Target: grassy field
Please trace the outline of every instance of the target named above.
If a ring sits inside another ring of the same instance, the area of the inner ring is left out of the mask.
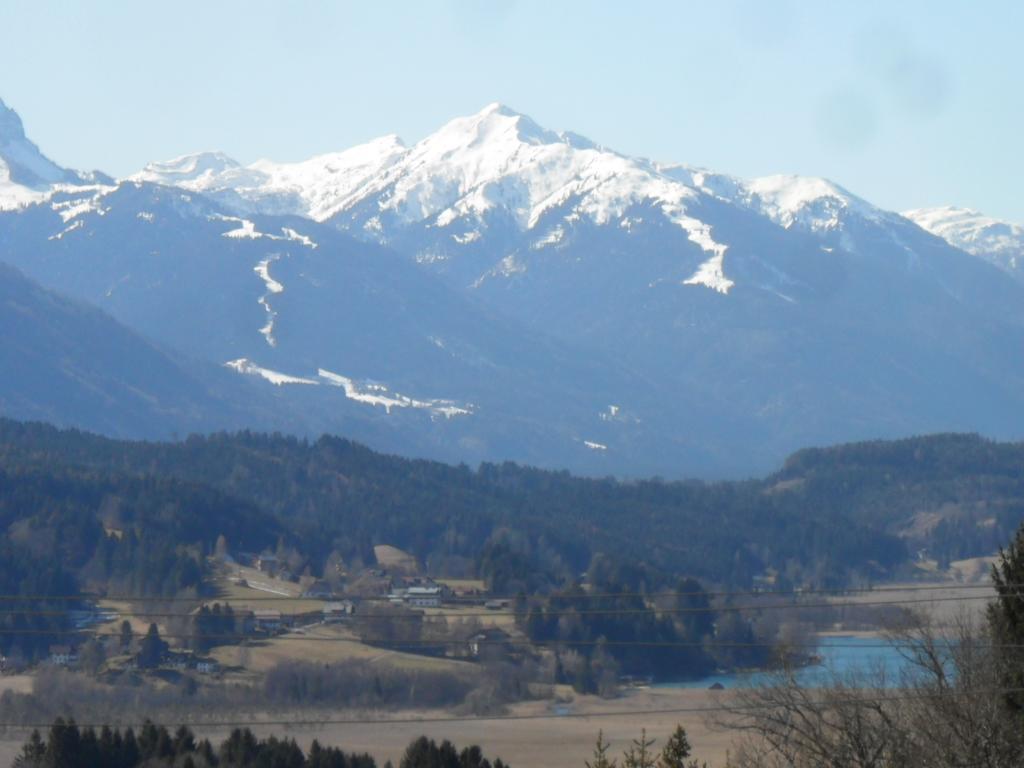
[[[282,661],[299,660],[320,663],[335,663],[346,660],[363,659],[376,663],[419,669],[454,669],[466,663],[457,661],[410,654],[366,645],[355,638],[349,630],[337,625],[316,625],[255,642],[242,651],[236,646],[225,646],[214,649],[211,655],[225,666],[236,666],[247,656],[249,661],[245,665],[249,673],[261,674]]]
[[[412,555],[396,547],[389,545],[376,545],[374,548],[374,554],[379,566],[389,569],[395,569],[408,574],[414,574],[418,572],[418,564],[416,558]]]
[[[218,577],[213,584],[218,597],[206,602],[209,604],[214,602],[229,603],[234,610],[278,610],[284,613],[301,613],[311,611],[319,611],[323,608],[325,601],[318,599],[299,599],[302,591],[298,584],[274,578],[253,568],[241,567],[233,567],[231,575],[224,574]],[[244,580],[245,585],[238,583],[239,579]]]
[[[304,748],[314,739],[354,751],[365,751],[377,757],[379,767],[389,758],[396,766],[408,742],[421,735],[450,739],[461,747],[473,743],[480,744],[489,757],[499,756],[516,768],[582,768],[584,760],[589,760],[598,729],[602,728],[617,757],[644,728],[661,745],[678,723],[686,728],[696,756],[713,768],[723,767],[734,735],[708,725],[703,714],[644,714],[644,710],[703,707],[714,706],[728,700],[731,693],[675,689],[637,689],[617,699],[603,700],[589,696],[577,697],[562,710],[573,716],[556,716],[525,720],[482,720],[455,722],[407,722],[415,718],[447,718],[448,714],[430,709],[391,715],[403,722],[373,722],[350,724],[322,723],[331,719],[358,719],[360,713],[320,711],[308,717],[323,724],[291,727],[250,725],[259,734],[295,737]],[[0,765],[9,765],[26,734],[6,733],[0,743]],[[531,716],[554,715],[549,702],[528,702],[513,708],[511,714]],[[195,728],[198,734],[219,741],[227,735],[228,728]],[[362,713],[366,719],[387,718],[388,714]]]

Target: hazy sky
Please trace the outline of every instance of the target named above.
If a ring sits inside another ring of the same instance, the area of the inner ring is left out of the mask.
[[[880,205],[894,209],[952,203],[1024,222],[1022,127],[1024,122],[1023,2],[826,2],[616,2],[429,0],[402,2],[134,2],[56,3],[0,0],[0,97],[21,114],[31,137],[58,163],[126,175],[152,160],[204,149],[222,149],[245,163],[263,157],[293,161],[395,132],[411,144],[455,116],[476,112],[490,101],[502,101],[550,128],[574,130],[619,151],[749,176],[783,172],[827,176]]]

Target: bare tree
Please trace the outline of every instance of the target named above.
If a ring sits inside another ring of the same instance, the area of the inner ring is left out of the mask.
[[[834,673],[823,688],[802,687],[792,670],[783,671],[771,684],[740,691],[728,707],[728,715],[719,721],[745,734],[732,763],[738,768],[809,768],[814,765],[835,768],[1007,768],[1020,765],[1024,749],[1024,735],[1005,708],[1000,686],[1001,677],[989,633],[965,618],[940,632],[923,620],[889,635],[901,650],[907,664],[895,680],[881,668],[843,676]]]

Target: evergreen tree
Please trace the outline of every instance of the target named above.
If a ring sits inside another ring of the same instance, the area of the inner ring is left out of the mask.
[[[58,718],[51,727],[45,751],[44,764],[47,768],[79,768],[79,757],[81,753],[80,733],[74,721],[70,720],[65,722],[62,718]]]
[[[29,739],[13,762],[12,768],[42,768],[44,759],[46,752],[46,746],[43,741],[38,730],[33,730]]]
[[[1024,641],[1024,525],[1022,525],[1007,549],[1000,549],[998,562],[992,567],[992,577],[997,596],[995,602],[988,606],[987,617],[993,643],[997,648],[1004,688],[1009,691],[1003,695],[1007,706],[1024,717]]]
[[[696,759],[689,759],[692,749],[685,730],[681,725],[677,725],[675,730],[666,743],[657,764],[657,768],[702,768]]]
[[[126,652],[130,651],[131,646],[133,639],[133,632],[131,624],[128,620],[124,620],[121,625],[120,630],[120,646],[122,651]]]
[[[655,739],[648,739],[646,733],[646,729],[642,729],[641,738],[638,740],[634,739],[628,750],[624,753],[623,760],[623,768],[655,768],[656,764],[654,752],[651,749],[655,743]]]
[[[159,631],[155,623],[151,623],[146,635],[142,641],[138,657],[138,664],[141,669],[154,669],[159,665],[167,649],[167,644],[160,638]]]
[[[610,744],[604,740],[603,733],[600,729],[595,746],[593,756],[593,762],[584,761],[586,768],[617,768],[617,763],[615,759],[609,757]]]

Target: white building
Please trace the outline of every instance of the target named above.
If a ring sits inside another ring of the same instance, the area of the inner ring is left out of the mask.
[[[417,607],[429,608],[434,607],[439,607],[442,602],[442,587],[434,586],[429,587],[415,586],[407,589],[405,593],[405,600],[407,604]]]

